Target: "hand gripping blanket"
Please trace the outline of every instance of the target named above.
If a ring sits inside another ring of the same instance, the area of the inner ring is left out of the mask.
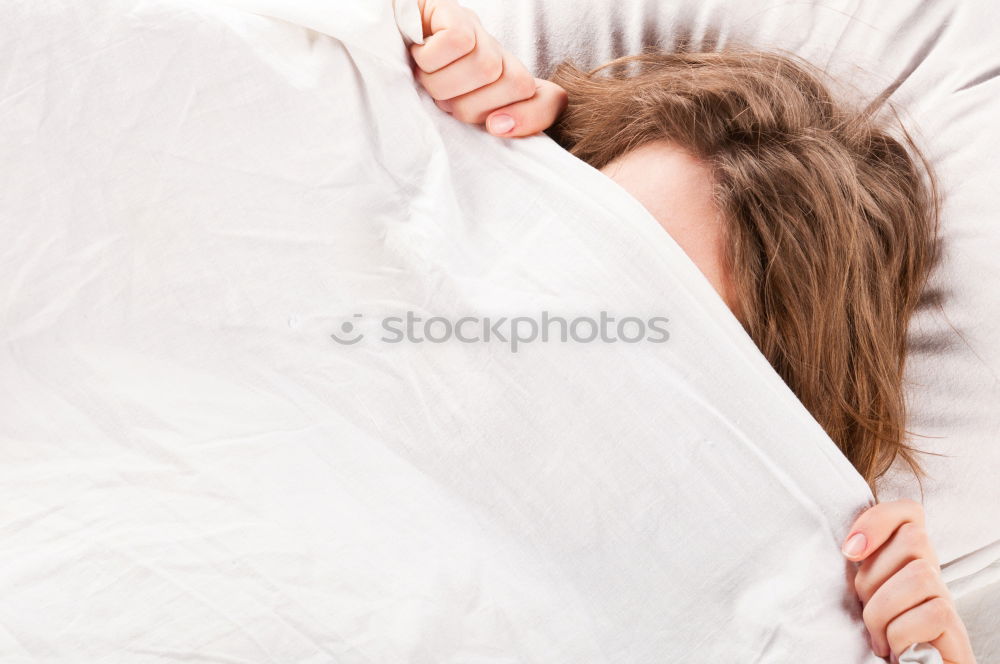
[[[839,545],[855,515],[872,501],[866,485],[766,362],[699,272],[650,215],[618,186],[543,137],[506,142],[450,120],[417,90],[402,36],[421,39],[413,6],[370,1],[324,3],[323,12],[295,14],[310,3],[278,4],[289,14],[270,18],[227,7],[178,2],[21,0],[0,7],[0,145],[3,183],[0,205],[0,660],[7,662],[277,662],[396,663],[874,662]]]

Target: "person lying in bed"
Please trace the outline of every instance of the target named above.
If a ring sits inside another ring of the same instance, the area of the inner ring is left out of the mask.
[[[921,476],[915,450],[906,444],[903,380],[907,326],[935,260],[938,208],[932,171],[904,129],[896,139],[875,117],[884,97],[857,111],[833,97],[816,68],[791,57],[755,51],[652,53],[616,60],[588,74],[563,63],[550,81],[535,78],[485,31],[475,15],[452,0],[419,0],[426,43],[412,46],[416,78],[445,112],[501,137],[523,137],[547,130],[569,151],[606,174],[644,205],[697,265],[777,371],[875,491],[875,481],[899,458]],[[913,643],[934,644],[947,662],[967,664],[975,662],[967,634],[945,585],[925,529],[922,507],[912,500],[876,504],[857,519],[843,545],[844,556],[858,563],[855,584],[875,654],[896,657]]]

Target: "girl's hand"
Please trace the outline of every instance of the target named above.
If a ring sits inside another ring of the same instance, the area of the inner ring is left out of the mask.
[[[484,124],[491,134],[506,137],[521,137],[537,133],[551,126],[566,106],[566,92],[556,84],[533,77],[521,63],[502,48],[496,40],[485,31],[474,13],[459,6],[455,0],[418,0],[422,17],[425,44],[410,47],[417,67],[414,75],[441,108],[463,122],[474,124]]]
[[[873,651],[879,656],[896,658],[912,644],[926,642],[937,648],[946,664],[976,664],[965,627],[958,615],[949,592],[941,577],[940,568],[924,527],[924,514],[920,504],[908,499],[874,505],[857,519],[844,543],[842,551],[849,560],[859,562],[854,585],[863,606],[863,619],[869,631]]]

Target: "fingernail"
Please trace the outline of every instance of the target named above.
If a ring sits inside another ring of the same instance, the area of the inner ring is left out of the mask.
[[[842,549],[842,553],[847,557],[852,558],[861,554],[864,550],[867,543],[867,539],[863,533],[855,533],[847,539]]]
[[[511,131],[515,125],[515,121],[513,117],[504,114],[500,114],[490,117],[488,120],[488,128],[491,133],[496,134],[505,134]]]

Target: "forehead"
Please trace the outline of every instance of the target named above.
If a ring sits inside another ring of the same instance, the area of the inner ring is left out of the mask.
[[[600,170],[618,184],[642,204],[696,265],[732,309],[734,302],[726,268],[725,235],[722,215],[714,200],[714,178],[708,164],[670,141],[656,141],[641,146],[618,157]]]

